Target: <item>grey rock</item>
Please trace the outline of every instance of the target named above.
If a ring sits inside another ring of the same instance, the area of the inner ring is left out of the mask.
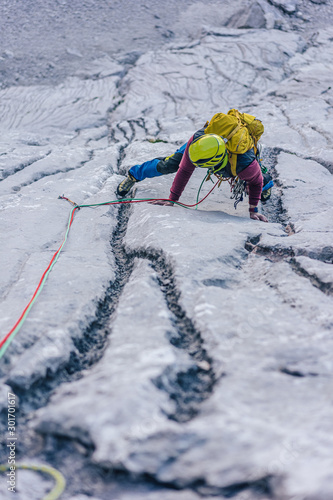
[[[266,18],[263,10],[259,3],[255,2],[250,5],[248,9],[242,10],[233,15],[229,21],[228,26],[241,29],[257,29],[266,28]]]
[[[271,4],[277,7],[287,14],[292,14],[296,12],[299,4],[301,0],[268,0]]]
[[[332,145],[333,115],[330,89],[332,76],[332,35],[328,3],[320,8],[303,2],[304,15],[314,14],[307,26],[296,16],[298,2],[278,2],[282,10],[265,2],[236,2],[221,8],[196,3],[183,10],[174,26],[155,30],[149,46],[149,25],[141,24],[128,42],[128,55],[106,50],[114,33],[91,65],[82,44],[67,41],[66,61],[73,60],[69,79],[41,86],[10,86],[1,89],[1,227],[4,235],[0,249],[1,271],[0,327],[7,333],[25,307],[50,259],[63,240],[72,206],[57,197],[63,193],[79,204],[97,204],[115,199],[114,190],[130,166],[153,157],[169,156],[215,113],[234,106],[263,120],[265,127],[263,155],[275,181],[271,202],[259,207],[271,219],[268,225],[248,219],[247,198],[235,211],[228,186],[221,185],[194,211],[139,203],[131,208],[107,205],[77,210],[67,241],[37,300],[0,363],[2,414],[6,409],[7,381],[20,392],[21,459],[48,457],[56,464],[72,449],[75,471],[69,471],[67,497],[87,493],[77,485],[91,473],[100,475],[99,485],[91,484],[91,496],[108,498],[108,490],[102,479],[104,471],[119,471],[113,476],[120,499],[132,498],[195,500],[200,496],[258,500],[260,486],[262,497],[332,499],[332,297]],[[173,176],[162,176],[136,184],[138,198],[167,197]],[[22,500],[45,495],[50,483],[30,471],[25,477]],[[203,178],[202,169],[195,170],[180,200],[193,205]],[[169,29],[176,35],[163,47],[154,41]],[[17,62],[16,50],[6,60],[5,80]],[[233,14],[242,10],[240,25],[226,26]],[[157,15],[161,3],[152,4],[148,15]],[[131,48],[131,40],[145,32],[143,39]],[[74,8],[76,3],[62,2],[63,8]],[[55,61],[47,60],[51,72]],[[42,77],[42,67],[33,70]]]

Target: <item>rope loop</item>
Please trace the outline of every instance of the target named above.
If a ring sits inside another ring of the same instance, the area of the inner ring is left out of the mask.
[[[31,470],[48,474],[48,475],[52,476],[55,481],[55,485],[51,491],[45,496],[44,496],[42,500],[57,500],[65,489],[66,481],[64,477],[61,472],[54,468],[50,466],[39,464],[41,465],[25,464],[15,464],[15,469],[22,469]],[[14,467],[7,464],[0,464],[0,472],[4,472],[11,469],[9,468]]]

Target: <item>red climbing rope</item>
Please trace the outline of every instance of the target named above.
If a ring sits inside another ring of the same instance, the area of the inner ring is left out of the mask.
[[[168,201],[183,207],[186,208],[191,208],[196,206],[203,202],[210,194],[217,185],[219,181],[217,181],[207,195],[199,201],[193,204],[186,204],[168,199],[160,198],[135,199],[117,200],[96,204],[79,205],[63,195],[58,198],[63,199],[74,205],[70,214],[66,232],[63,240],[60,246],[53,256],[42,276],[37,287],[34,292],[32,297],[15,324],[0,342],[0,360],[9,346],[9,345],[23,324],[26,317],[42,289],[50,271],[56,262],[63,247],[67,240],[68,234],[74,219],[75,211],[85,207],[93,207],[109,205],[126,204],[160,201]]]

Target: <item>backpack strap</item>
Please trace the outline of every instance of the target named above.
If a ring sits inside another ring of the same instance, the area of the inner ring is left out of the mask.
[[[227,141],[229,141],[238,131],[241,127],[241,123],[238,123],[238,124],[231,132],[226,138]]]
[[[236,174],[237,160],[237,155],[236,153],[232,153],[228,150],[228,155],[229,161],[231,168],[231,172],[233,177],[236,177],[237,173]],[[243,125],[238,113],[237,111],[236,116],[238,120],[238,124],[231,132],[227,137],[226,140],[229,141],[239,130]]]
[[[229,151],[228,150],[228,155],[229,161],[231,168],[231,172],[234,178],[235,176],[236,178],[237,155],[232,153]],[[243,124],[239,123],[238,124],[231,132],[226,138],[227,143],[238,131],[241,127],[242,125]]]
[[[237,158],[237,154],[233,153],[232,153],[228,151],[228,157],[231,168],[231,172],[233,177],[236,177],[237,173],[236,175]]]

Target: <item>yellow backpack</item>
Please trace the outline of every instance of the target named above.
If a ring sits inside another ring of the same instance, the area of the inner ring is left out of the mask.
[[[261,121],[257,119],[253,116],[246,113],[239,113],[239,111],[235,109],[230,109],[227,114],[219,113],[215,114],[210,121],[205,124],[205,133],[207,134],[211,133],[219,135],[224,139],[228,153],[229,160],[231,167],[232,175],[236,177],[237,154],[242,154],[254,147],[256,153],[257,147],[257,143],[264,131],[264,127]]]

